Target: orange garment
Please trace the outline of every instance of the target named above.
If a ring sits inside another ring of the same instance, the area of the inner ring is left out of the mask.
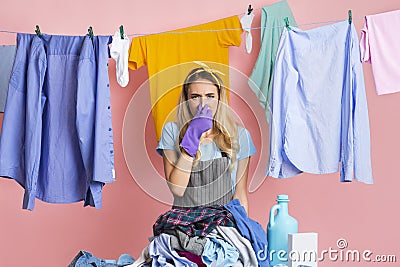
[[[135,70],[144,65],[148,65],[151,105],[152,103],[152,113],[155,125],[157,141],[160,139],[163,125],[169,121],[175,121],[175,109],[177,105],[183,82],[189,71],[200,66],[192,62],[195,61],[202,61],[212,68],[223,72],[225,75],[221,77],[226,87],[229,88],[229,81],[228,50],[229,46],[239,46],[241,42],[241,37],[242,29],[238,16],[233,16],[228,18],[222,19],[204,24],[159,34],[137,37],[132,39],[129,55],[129,68]]]

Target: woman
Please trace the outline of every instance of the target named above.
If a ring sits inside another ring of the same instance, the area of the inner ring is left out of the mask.
[[[193,207],[216,204],[226,204],[236,197],[248,213],[247,181],[250,158],[256,151],[248,131],[244,128],[237,125],[230,112],[227,102],[227,91],[218,75],[219,71],[211,69],[203,63],[199,63],[203,67],[194,69],[187,75],[183,85],[178,108],[176,122],[169,122],[164,126],[157,150],[163,157],[165,175],[170,189],[174,196],[174,202],[173,207]]]

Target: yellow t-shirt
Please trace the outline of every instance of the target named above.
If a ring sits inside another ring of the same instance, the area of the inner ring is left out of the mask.
[[[129,68],[135,70],[144,65],[148,66],[149,81],[150,89],[150,96],[152,107],[152,113],[155,125],[157,141],[160,139],[162,128],[166,122],[175,120],[175,109],[177,105],[183,82],[189,71],[200,66],[192,62],[199,61],[203,62],[212,68],[222,72],[226,75],[219,75],[223,81],[225,86],[229,88],[228,46],[240,46],[242,29],[238,16],[231,17],[195,26],[159,34],[137,37],[132,39],[129,55]]]

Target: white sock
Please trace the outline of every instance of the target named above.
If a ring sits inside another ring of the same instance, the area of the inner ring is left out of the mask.
[[[250,13],[250,15],[247,14],[243,16],[242,17],[240,20],[242,27],[242,28],[246,33],[246,49],[247,53],[250,53],[252,49],[252,42],[251,25],[254,17],[254,13]]]
[[[128,56],[130,41],[126,34],[125,36],[124,34],[124,39],[121,39],[120,31],[116,31],[113,38],[112,45],[110,52],[111,56],[116,62],[116,76],[118,84],[122,87],[126,87],[129,81],[128,60]]]

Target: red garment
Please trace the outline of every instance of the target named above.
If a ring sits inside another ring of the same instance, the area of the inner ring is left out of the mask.
[[[207,267],[202,261],[202,259],[200,255],[197,255],[190,252],[184,251],[177,251],[178,255],[186,258],[192,262],[197,264],[198,266],[199,267]]]

